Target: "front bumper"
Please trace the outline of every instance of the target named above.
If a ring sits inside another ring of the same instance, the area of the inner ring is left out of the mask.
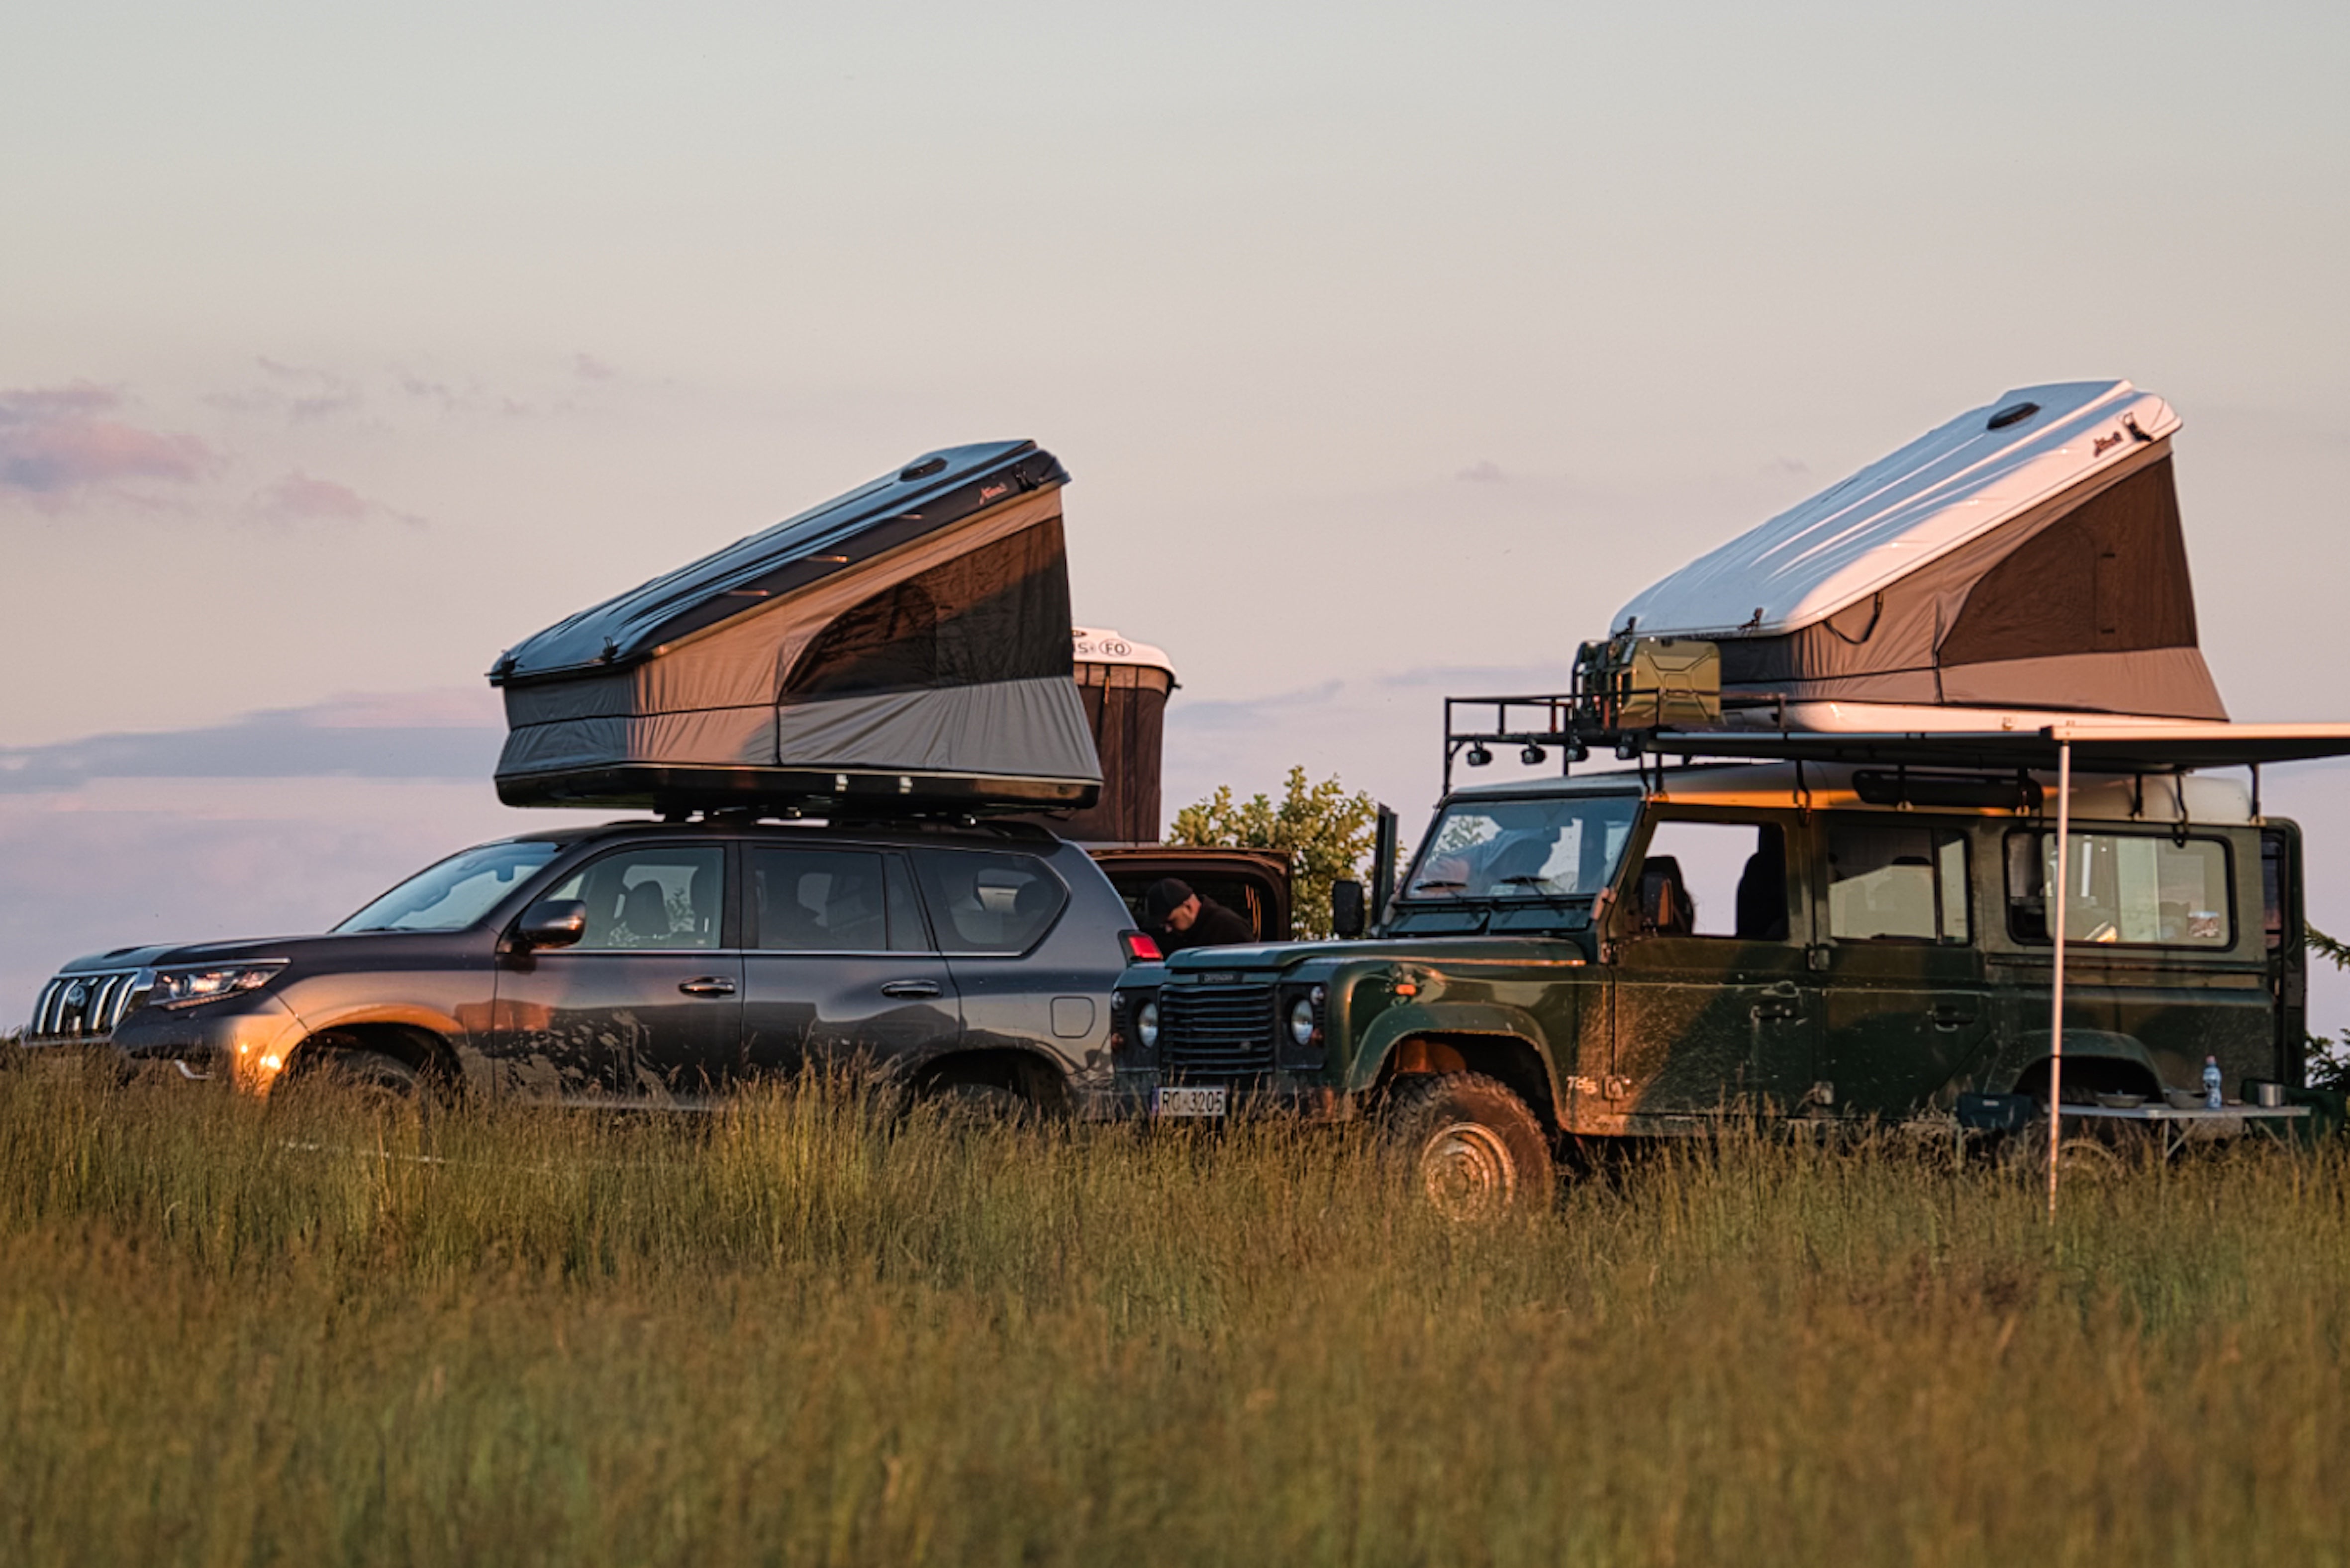
[[[130,1066],[171,1063],[178,1065],[183,1077],[224,1078],[248,1092],[265,1093],[283,1067],[286,1057],[305,1034],[300,1019],[278,998],[265,994],[180,1011],[149,1006],[125,1018],[114,1032],[110,1044]]]
[[[1152,1069],[1120,1074],[1120,1097],[1144,1117],[1152,1116],[1155,1093],[1159,1086],[1222,1087],[1227,1090],[1231,1117],[1283,1117],[1313,1123],[1339,1123],[1356,1119],[1361,1113],[1361,1096],[1330,1085],[1318,1075],[1272,1074],[1233,1078],[1202,1075],[1162,1075]]]

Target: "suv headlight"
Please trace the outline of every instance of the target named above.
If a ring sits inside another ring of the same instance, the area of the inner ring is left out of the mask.
[[[1158,1002],[1153,998],[1143,1002],[1136,1015],[1136,1032],[1139,1042],[1145,1049],[1155,1049],[1159,1036],[1159,1013]]]
[[[183,1005],[212,1001],[266,985],[285,967],[284,961],[158,971],[148,999],[151,1005]]]

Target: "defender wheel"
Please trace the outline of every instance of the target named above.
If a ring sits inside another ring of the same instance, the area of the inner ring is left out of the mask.
[[[1472,1072],[1407,1076],[1390,1090],[1384,1116],[1386,1142],[1402,1162],[1409,1189],[1448,1220],[1469,1222],[1495,1219],[1519,1206],[1539,1206],[1549,1200],[1555,1174],[1548,1142],[1535,1116],[1515,1094],[1496,1080]]]
[[[2132,1167],[2159,1163],[2159,1145],[2136,1137],[2124,1143],[2110,1142],[2086,1133],[2066,1133],[2059,1146],[2057,1157],[2060,1181],[2084,1179],[2094,1183],[2126,1175]],[[2048,1160],[2048,1134],[2044,1119],[2012,1137],[2005,1151],[2010,1168],[2028,1184],[2044,1181]]]

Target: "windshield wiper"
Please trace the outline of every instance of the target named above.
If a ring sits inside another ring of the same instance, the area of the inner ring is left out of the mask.
[[[1458,890],[1466,888],[1467,883],[1462,880],[1424,880],[1412,885],[1409,890],[1412,894],[1436,890]]]

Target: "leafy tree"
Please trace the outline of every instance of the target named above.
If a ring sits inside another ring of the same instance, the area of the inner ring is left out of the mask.
[[[1277,805],[1262,792],[1243,804],[1235,801],[1231,786],[1220,786],[1211,797],[1180,810],[1166,841],[1174,846],[1267,848],[1288,856],[1292,877],[1293,934],[1299,938],[1326,938],[1331,935],[1331,888],[1336,880],[1357,877],[1375,844],[1377,805],[1366,792],[1347,793],[1336,776],[1311,784],[1303,765],[1290,769],[1284,796]]]
[[[2307,1036],[2307,1082],[2311,1087],[2333,1090],[2350,1090],[2350,1029],[2345,1029],[2336,1041],[2313,1034]],[[2350,970],[2350,946],[2304,923],[2306,947],[2311,953],[2333,963],[2336,968]]]

